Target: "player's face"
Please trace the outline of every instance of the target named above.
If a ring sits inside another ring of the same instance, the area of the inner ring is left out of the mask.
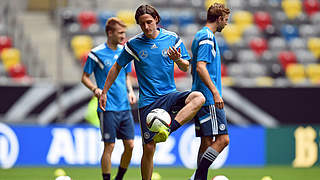
[[[229,15],[227,14],[228,15],[220,16],[218,19],[218,24],[217,31],[220,32],[222,31],[227,24],[228,23]]]
[[[154,19],[151,15],[147,14],[143,14],[145,15],[141,15],[138,20],[139,20],[139,24],[141,29],[148,38],[155,38],[157,34],[157,24],[158,18]]]
[[[109,36],[109,37],[113,43],[117,44],[121,44],[125,41],[126,35],[126,28],[121,26],[118,24],[115,25],[115,30],[112,32],[111,33]]]

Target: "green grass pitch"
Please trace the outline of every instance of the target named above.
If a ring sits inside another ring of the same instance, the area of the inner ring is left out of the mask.
[[[271,176],[273,180],[320,180],[320,167],[306,168],[294,168],[287,166],[266,166],[268,167],[256,168],[224,168],[216,170],[209,170],[209,180],[216,175],[223,175],[227,176],[231,180],[260,180],[264,176]],[[54,170],[57,168],[51,168],[32,167],[28,168],[20,168],[4,169],[0,169],[0,180],[54,180]],[[79,167],[65,167],[63,168],[70,177],[74,180],[102,180],[100,169],[95,167],[94,168],[86,167],[87,168]],[[193,171],[189,169],[183,168],[171,168],[155,167],[154,171],[159,173],[161,176],[161,180],[186,180],[192,175]],[[137,167],[130,167],[125,176],[124,180],[141,180],[140,173],[140,169]],[[112,168],[112,175],[116,174],[117,168]]]

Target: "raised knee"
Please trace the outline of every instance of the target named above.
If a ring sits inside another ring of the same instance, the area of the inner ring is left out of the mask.
[[[205,102],[206,100],[204,96],[201,92],[196,91],[194,92],[193,92],[195,96],[195,101],[196,101],[198,106],[202,106]]]

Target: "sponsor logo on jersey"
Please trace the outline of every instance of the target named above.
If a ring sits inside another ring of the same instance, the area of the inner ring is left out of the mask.
[[[148,55],[147,51],[143,50],[142,49],[139,53],[139,56],[143,59],[144,59],[148,57]]]

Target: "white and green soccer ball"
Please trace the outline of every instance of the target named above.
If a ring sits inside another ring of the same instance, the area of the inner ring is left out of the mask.
[[[159,132],[159,130],[166,127],[169,128],[169,127],[171,123],[171,118],[169,114],[166,110],[159,108],[155,108],[157,109],[154,109],[147,115],[146,122],[148,129],[153,132]]]

